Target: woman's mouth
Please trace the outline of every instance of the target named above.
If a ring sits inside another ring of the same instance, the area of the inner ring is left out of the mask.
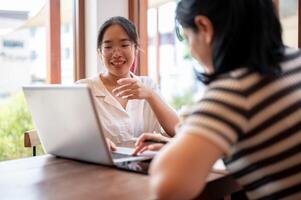
[[[124,60],[115,60],[117,61],[112,61],[111,62],[110,61],[111,65],[116,66],[117,66],[117,67],[125,64],[127,62]]]

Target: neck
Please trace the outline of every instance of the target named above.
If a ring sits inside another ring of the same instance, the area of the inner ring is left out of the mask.
[[[116,76],[112,74],[108,73],[106,73],[102,76],[105,80],[105,81],[111,85],[115,86],[119,86],[118,85],[117,81],[122,78],[128,78],[130,77],[130,73],[126,74],[128,75],[122,76]]]

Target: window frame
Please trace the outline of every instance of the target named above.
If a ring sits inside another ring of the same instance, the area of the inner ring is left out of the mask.
[[[46,24],[47,36],[47,83],[54,84],[61,84],[61,46],[60,42],[61,38],[61,23],[60,6],[61,0],[49,0],[46,2],[47,16]],[[73,53],[74,59],[74,81],[85,78],[85,0],[73,0],[73,19],[74,49]]]
[[[147,16],[148,4],[148,0],[142,0],[144,1],[136,0],[128,0],[129,10],[129,19],[132,20],[138,29],[138,32],[140,36],[142,53],[140,50],[139,52],[137,65],[138,63],[138,69],[136,70],[136,74],[141,75],[148,75],[148,64],[147,51],[148,45],[147,24]],[[301,48],[301,0],[298,0],[298,48]],[[159,62],[159,58],[158,56],[156,69],[157,71],[157,75],[158,77],[156,79],[159,83],[160,79],[159,73],[160,67]],[[159,54],[159,43],[160,39],[157,34],[157,39],[156,44],[157,54]],[[278,13],[279,13],[279,0],[273,0]]]
[[[138,53],[138,57],[134,64],[135,65],[133,70],[135,74],[144,76],[148,75],[148,44],[147,23],[147,16],[148,4],[148,0],[128,0],[128,8],[129,18],[135,25],[137,29],[138,33],[140,37],[140,45]]]

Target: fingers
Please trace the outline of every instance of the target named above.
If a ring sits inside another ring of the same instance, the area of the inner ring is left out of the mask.
[[[120,86],[111,91],[113,92],[112,93],[118,97],[122,97],[121,98],[130,100],[133,99],[147,99],[152,96],[153,91],[145,86],[143,83],[136,79],[132,78],[121,78],[123,79],[119,79],[117,82]]]
[[[111,141],[110,140],[111,144],[110,147],[111,151],[116,151],[117,149],[117,147],[115,143]]]
[[[125,99],[131,97],[137,97],[139,93],[138,90],[134,89],[128,89],[123,91],[122,91],[116,94],[117,97],[120,97]]]
[[[142,135],[137,138],[135,145],[137,146],[147,141],[151,142],[166,143],[170,141],[170,138],[164,136],[159,133],[143,133]]]
[[[136,155],[146,146],[142,144],[143,145],[136,146],[136,147],[133,153],[132,154],[132,155]]]
[[[161,143],[157,143],[159,144],[154,144],[146,145],[144,144],[137,147],[135,149],[132,155],[137,155],[141,154],[146,151],[148,150],[153,151],[158,151],[165,145]]]
[[[117,149],[117,145],[116,147],[115,143],[113,143],[110,139],[106,138],[107,145],[111,151],[116,151]]]
[[[149,141],[159,142],[164,138],[163,136],[159,134],[149,133],[144,133],[138,137],[135,144],[136,147],[133,153],[133,155],[137,155],[143,153],[143,152],[148,150],[157,151],[161,149],[164,145],[165,144],[159,143],[149,143]]]
[[[138,146],[145,142],[147,140],[159,141],[158,138],[158,136],[156,134],[152,133],[144,133],[138,137],[136,141],[135,146]]]
[[[128,84],[132,84],[137,82],[137,80],[133,78],[122,78],[118,80],[117,83],[121,85]]]
[[[149,146],[147,145],[145,146],[143,146],[139,151],[138,150],[136,155],[142,154],[144,152],[148,150]]]
[[[137,88],[138,86],[139,85],[137,80],[132,78],[122,78],[117,81],[117,82],[120,86],[111,91],[114,93],[114,94],[124,90],[129,89]]]
[[[123,91],[127,90],[131,90],[139,88],[139,85],[135,84],[124,84],[126,85],[122,85],[118,87],[116,87],[116,88],[112,90],[112,93],[115,95]]]
[[[159,151],[164,145],[165,144],[159,143],[155,144],[152,144],[148,146],[148,150],[155,151]]]
[[[128,83],[127,83],[118,87],[113,90],[112,91],[112,92],[115,96],[120,97],[124,99],[134,99],[139,97],[140,91],[140,85],[135,81],[136,82]]]

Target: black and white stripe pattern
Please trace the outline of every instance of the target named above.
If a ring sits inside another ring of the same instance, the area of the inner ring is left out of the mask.
[[[283,71],[282,75],[278,77],[268,77],[252,72],[245,68],[240,69],[223,76],[209,85],[202,100],[191,108],[184,119],[180,129],[191,130],[190,132],[201,135],[212,141],[217,145],[224,150],[227,155],[225,162],[228,168],[240,184],[244,186],[248,196],[251,199],[269,200],[270,199],[301,199],[301,53],[299,50],[287,49],[286,57],[281,66]]]

